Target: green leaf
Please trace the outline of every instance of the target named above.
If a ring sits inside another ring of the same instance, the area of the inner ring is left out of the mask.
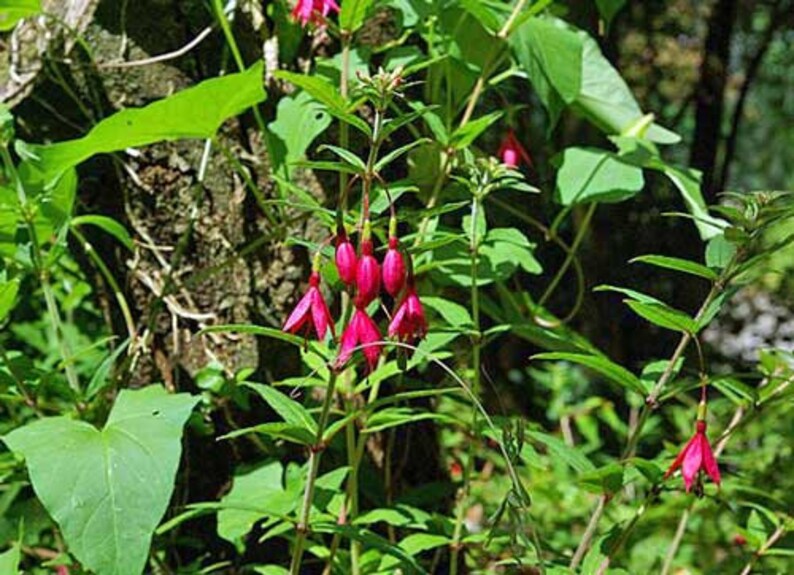
[[[251,382],[244,382],[243,385],[252,389],[257,392],[264,401],[288,424],[306,429],[312,436],[316,435],[317,429],[317,425],[314,419],[308,411],[300,404],[274,388],[270,386]]]
[[[282,566],[276,565],[266,565],[264,566],[257,566],[253,568],[255,572],[259,575],[289,575],[288,569]]]
[[[700,189],[701,173],[695,170],[679,168],[665,164],[660,168],[679,190],[689,211],[694,218],[695,224],[703,240],[708,240],[721,234],[725,226],[725,222],[709,214]],[[711,265],[707,260],[708,267],[717,267]]]
[[[442,298],[430,296],[425,296],[420,299],[425,307],[435,310],[446,322],[449,326],[463,330],[470,329],[473,325],[473,321],[469,312],[464,306]]]
[[[259,326],[248,324],[226,324],[222,325],[216,325],[205,328],[200,331],[199,335],[207,333],[222,333],[226,332],[247,334],[260,335],[287,342],[297,346],[303,346],[304,342],[303,338],[277,329],[263,326]]]
[[[611,463],[604,466],[580,475],[579,479],[582,485],[588,489],[596,493],[602,493],[613,494],[618,492],[622,489],[624,472],[623,466],[617,463]]]
[[[7,31],[11,30],[15,27],[19,20],[35,15],[41,12],[41,5],[40,0],[2,0],[0,3],[0,31]]]
[[[529,241],[521,231],[515,228],[495,228],[488,231],[485,241],[480,249],[483,256],[489,260],[490,265],[498,277],[505,279],[512,275],[518,266],[528,273],[537,274],[542,273],[542,266],[533,255],[535,244]]]
[[[645,395],[645,389],[639,378],[626,369],[610,360],[605,357],[579,353],[559,352],[547,352],[534,355],[530,359],[537,360],[570,361],[590,368],[626,389],[633,391],[643,396]]]
[[[273,161],[275,169],[280,169],[305,158],[306,151],[314,140],[330,125],[331,119],[325,108],[314,99],[305,90],[294,95],[290,95],[280,98],[276,112],[276,119],[268,125],[271,139],[274,145]]]
[[[331,83],[320,77],[300,74],[283,70],[278,70],[273,73],[275,77],[289,82],[309,93],[314,99],[323,104],[331,115],[357,128],[366,135],[370,135],[370,127],[360,118],[351,113],[348,107],[348,103]]]
[[[399,542],[398,546],[411,556],[415,556],[423,552],[445,545],[449,545],[451,541],[449,537],[443,535],[427,533],[414,533],[405,537]],[[397,557],[393,556],[385,556],[381,562],[379,570],[389,572],[393,572],[401,563]]]
[[[736,246],[725,238],[724,234],[720,234],[711,238],[708,242],[706,247],[705,256],[706,262],[709,267],[720,269],[724,269],[730,262],[736,251]]]
[[[529,19],[515,29],[511,35],[509,41],[514,54],[524,72],[528,75],[529,79],[548,112],[551,120],[549,125],[554,126],[563,108],[574,101],[579,94],[581,86],[582,48],[582,39],[558,19],[537,17]]]
[[[341,3],[341,9],[339,17],[339,23],[341,28],[345,31],[349,33],[355,32],[363,23],[367,13],[373,3],[373,0],[346,0]]]
[[[467,123],[454,131],[451,136],[450,145],[456,149],[462,149],[469,146],[489,127],[501,118],[503,114],[502,112],[494,112]]]
[[[19,571],[19,563],[21,559],[21,551],[18,544],[14,544],[10,549],[0,554],[0,573],[4,575],[18,575]]]
[[[262,80],[263,66],[262,61],[243,72],[210,79],[141,108],[133,108],[122,110],[103,120],[91,129],[87,135],[81,138],[48,145],[23,144],[22,156],[35,158],[32,162],[43,174],[45,182],[53,181],[66,170],[77,165],[95,154],[115,152],[128,148],[143,146],[165,140],[212,137],[226,120],[235,116],[265,99]]]
[[[562,153],[560,166],[557,176],[555,198],[564,206],[596,201],[601,202],[618,202],[636,195],[644,187],[644,179],[642,169],[624,162],[616,155],[606,151],[590,148],[568,148]]]
[[[234,544],[241,550],[244,538],[258,521],[272,516],[281,517],[289,515],[294,509],[298,500],[298,489],[294,488],[288,492],[283,485],[284,470],[280,462],[272,461],[250,472],[235,476],[232,488],[221,500],[217,520],[217,532],[220,537]]]
[[[324,144],[318,148],[318,153],[324,150],[328,150],[332,152],[346,163],[353,168],[356,173],[364,173],[366,170],[366,165],[364,161],[352,152],[343,148],[334,145]]]
[[[630,263],[640,262],[650,264],[659,267],[674,270],[693,275],[712,281],[718,279],[718,274],[710,268],[696,262],[679,258],[659,255],[643,255],[631,259]]]
[[[603,55],[596,41],[584,32],[579,32],[582,50],[581,57],[581,81],[580,90],[575,99],[574,108],[606,133],[619,134],[624,132],[638,121],[644,114],[626,83],[617,71]],[[664,144],[674,144],[681,140],[680,136],[656,124],[651,124],[643,136],[654,142]]]
[[[399,157],[407,153],[418,146],[431,142],[431,140],[427,138],[419,138],[408,143],[390,152],[379,160],[374,167],[374,171],[378,172]]]
[[[182,427],[199,399],[187,394],[168,394],[162,387],[153,385],[142,389],[121,391],[102,431],[87,423],[63,417],[43,418],[16,430],[2,438],[10,449],[25,458],[33,487],[40,501],[58,523],[71,553],[88,569],[103,575],[140,575],[147,561],[151,537],[169,502],[180,457]]]
[[[71,225],[75,226],[86,225],[92,225],[98,227],[115,238],[123,245],[131,251],[133,251],[134,247],[133,241],[127,230],[122,224],[110,217],[99,215],[83,215],[75,217],[71,221]]]
[[[569,446],[559,438],[547,433],[533,430],[527,432],[527,436],[533,440],[546,446],[552,457],[560,460],[579,473],[584,473],[596,469],[590,460],[577,449]],[[522,452],[522,458],[525,453]]]
[[[85,398],[89,399],[96,395],[99,391],[103,390],[110,382],[109,376],[113,367],[118,359],[127,349],[130,342],[128,337],[124,342],[117,347],[113,352],[108,355],[96,369],[93,374],[85,393]]]
[[[625,303],[636,313],[650,322],[660,327],[676,331],[683,331],[693,334],[697,332],[699,327],[695,320],[683,312],[675,309],[663,303],[650,303],[633,300],[625,300]]]
[[[367,421],[366,428],[361,431],[363,433],[374,433],[390,428],[426,420],[445,421],[455,421],[451,418],[443,414],[418,410],[407,407],[390,407],[379,410],[369,417]]]
[[[611,22],[617,13],[623,8],[626,3],[626,0],[596,0],[596,5],[602,18],[603,18],[608,26],[612,23]]]
[[[0,284],[0,323],[7,317],[14,307],[16,303],[16,299],[19,289],[20,281],[18,277]]]

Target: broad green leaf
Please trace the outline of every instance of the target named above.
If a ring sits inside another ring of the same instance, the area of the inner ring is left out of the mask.
[[[115,152],[128,148],[143,146],[165,140],[212,137],[226,120],[235,116],[265,99],[262,76],[264,64],[260,62],[243,72],[210,79],[141,108],[133,108],[122,110],[103,120],[91,129],[87,135],[81,138],[48,145],[24,144],[21,154],[29,159],[43,173],[45,182],[53,181],[66,170],[77,165],[95,154]]]
[[[574,101],[579,94],[581,86],[582,48],[582,39],[558,20],[538,17],[529,19],[515,29],[511,35],[509,41],[514,54],[524,72],[528,75],[529,79],[548,112],[551,126],[555,125],[563,108]]]
[[[20,280],[17,278],[12,279],[12,280],[0,283],[0,323],[4,320],[14,308],[20,284]]]
[[[712,281],[716,280],[719,276],[715,271],[699,263],[679,258],[659,255],[643,255],[631,259],[630,263],[640,262],[650,264],[659,267],[674,270],[693,275]]]
[[[633,196],[643,189],[644,183],[642,169],[624,162],[615,154],[592,148],[568,148],[562,154],[560,167],[557,174],[555,198],[564,206],[590,202],[618,202]]]
[[[534,355],[531,359],[536,360],[556,360],[568,361],[589,367],[614,382],[628,390],[634,391],[641,395],[645,395],[645,389],[639,378],[623,367],[602,356],[598,356],[587,354],[563,352],[548,352]]]
[[[339,17],[339,24],[342,29],[349,33],[355,32],[363,23],[369,9],[373,5],[373,0],[346,0],[341,3],[341,9]]]
[[[218,515],[217,533],[220,537],[234,544],[241,550],[244,538],[258,521],[271,516],[281,517],[289,515],[294,509],[299,496],[299,489],[286,490],[283,483],[284,468],[280,462],[273,461],[247,473],[235,476],[232,488],[221,500]]]
[[[33,488],[42,504],[58,523],[71,553],[88,569],[102,575],[140,575],[147,561],[151,536],[166,510],[172,491],[180,457],[182,427],[199,398],[184,394],[168,394],[162,387],[153,385],[142,389],[121,391],[102,431],[87,423],[63,417],[44,418],[18,429],[2,438],[12,451],[25,458]]]
[[[41,5],[40,0],[0,0],[0,31],[8,31],[14,28],[20,19],[35,15],[41,12]]]
[[[705,252],[705,258],[708,266],[719,269],[724,269],[730,262],[736,251],[736,245],[727,240],[723,233],[713,237],[708,241]]]
[[[275,169],[280,169],[305,158],[306,151],[317,136],[321,134],[331,123],[331,118],[322,105],[312,98],[308,92],[302,91],[295,95],[289,95],[280,99],[276,112],[276,119],[268,125],[273,149],[273,161]]]
[[[596,41],[584,32],[579,32],[582,49],[581,58],[581,79],[580,90],[575,99],[574,108],[594,124],[608,134],[620,134],[645,115],[624,80],[602,53]],[[663,144],[674,144],[681,140],[680,136],[656,124],[651,124],[643,136],[651,141]]]
[[[257,392],[264,401],[288,424],[306,429],[313,437],[317,431],[317,425],[314,419],[308,411],[300,404],[274,388],[270,386],[257,383],[245,382],[241,385],[243,385],[252,389]]]
[[[21,559],[21,551],[18,544],[14,544],[10,549],[0,554],[0,574],[5,575],[17,575],[19,572],[19,563]]]
[[[510,12],[510,6],[503,2],[492,0],[460,0],[460,5],[480,22],[487,30],[493,34],[499,33]]]
[[[131,251],[135,248],[131,237],[125,227],[120,223],[112,218],[101,215],[83,215],[75,217],[71,221],[71,225],[75,226],[86,225],[92,225],[98,227],[118,240],[123,245]]]
[[[529,241],[521,231],[515,228],[495,228],[488,231],[485,242],[481,247],[481,253],[488,258],[498,277],[506,278],[513,274],[514,270],[519,267],[532,274],[538,274],[542,272],[542,266],[533,255],[535,244]]]
[[[658,326],[675,331],[682,331],[694,334],[698,331],[699,327],[697,322],[692,318],[683,312],[662,303],[654,303],[642,302],[634,300],[625,300],[625,303],[636,313],[650,322]]]

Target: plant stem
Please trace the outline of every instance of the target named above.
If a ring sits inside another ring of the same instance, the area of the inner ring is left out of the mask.
[[[786,527],[785,522],[781,522],[781,524],[753,555],[744,567],[740,575],[749,575],[751,574],[756,563],[786,532]]]
[[[16,188],[22,214],[27,227],[32,249],[32,259],[35,271],[41,285],[46,305],[57,343],[64,365],[64,369],[69,386],[77,395],[80,391],[80,384],[72,360],[72,353],[64,334],[61,320],[54,293],[49,280],[49,273],[45,266],[32,212],[29,205],[26,191],[17,171],[14,163],[6,146],[0,146],[0,154],[9,174],[13,180]]]
[[[315,442],[310,448],[309,471],[305,487],[300,518],[295,530],[297,531],[290,569],[290,575],[300,575],[304,545],[309,528],[309,521],[315,486],[319,469],[321,454],[324,448],[323,439],[329,416],[331,405],[333,401],[337,374],[331,370],[318,424]]]
[[[673,562],[680,544],[686,531],[687,524],[692,508],[692,503],[682,514],[670,547],[665,557],[664,563],[661,571],[661,575],[666,575],[668,574]]]
[[[635,427],[630,431],[626,446],[621,457],[621,464],[633,456],[645,425],[652,411],[658,407],[658,399],[664,388],[672,377],[676,366],[693,337],[691,333],[684,331],[665,369],[648,395],[641,411]],[[596,532],[596,528],[604,512],[609,499],[606,494],[602,494],[588,522],[588,527],[579,544],[569,565],[572,570],[578,566],[588,549]],[[719,279],[715,282],[694,318],[696,323],[700,321],[714,300],[724,289],[724,278],[729,277],[735,261],[735,258],[725,269]]]
[[[474,331],[472,345],[472,393],[477,396],[480,394],[481,380],[481,357],[482,335],[480,329],[479,289],[478,282],[479,238],[477,228],[478,213],[482,209],[480,197],[475,196],[472,205],[470,241],[470,295],[472,304],[472,318]],[[463,529],[463,525],[473,469],[475,441],[469,443],[469,452],[463,477],[463,484],[459,493],[450,559],[450,575],[457,575]],[[473,422],[472,429],[476,427],[477,414],[476,409],[473,414]]]

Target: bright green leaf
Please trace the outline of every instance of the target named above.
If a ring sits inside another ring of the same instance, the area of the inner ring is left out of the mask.
[[[0,574],[5,575],[17,575],[19,572],[19,563],[21,559],[21,551],[19,545],[15,544],[8,550],[0,554]]]
[[[692,261],[679,258],[659,255],[644,255],[633,258],[630,263],[640,262],[650,264],[659,267],[674,270],[693,275],[712,281],[718,279],[718,274],[708,267]]]
[[[310,434],[315,435],[317,431],[317,425],[314,419],[308,411],[300,404],[274,388],[270,386],[257,383],[245,382],[241,385],[254,389],[260,396],[285,422],[291,425],[305,428]]]
[[[40,0],[0,0],[0,31],[7,31],[11,30],[15,27],[19,20],[35,15],[41,12],[41,5]]]
[[[85,567],[102,575],[140,575],[147,561],[151,537],[169,502],[180,457],[182,426],[199,399],[187,394],[168,394],[162,387],[153,385],[136,391],[122,390],[102,431],[87,423],[63,417],[43,418],[16,430],[2,438],[10,449],[25,458],[33,487],[40,501],[59,524],[70,551]]]
[[[698,330],[698,326],[697,322],[686,314],[667,305],[662,303],[650,303],[631,300],[625,300],[625,303],[636,313],[650,322],[658,326],[675,331],[682,331],[695,334]]]
[[[563,152],[556,182],[556,199],[564,206],[590,202],[618,202],[633,196],[643,188],[644,180],[642,169],[622,161],[614,154],[593,148],[568,148]]]
[[[373,5],[373,0],[344,0],[341,4],[341,11],[339,17],[339,24],[342,29],[349,33],[355,32],[363,23],[369,9]]]
[[[112,218],[101,215],[83,215],[75,217],[71,221],[71,225],[75,226],[86,225],[92,225],[98,227],[118,240],[123,245],[131,251],[134,249],[133,240],[124,226]]]
[[[0,283],[0,323],[4,320],[15,306],[20,283],[19,279],[16,278],[6,282]]]
[[[331,123],[331,118],[322,105],[312,98],[308,92],[302,91],[295,95],[289,95],[280,99],[276,112],[276,119],[268,125],[274,150],[273,155],[273,162],[276,169],[291,165],[300,160],[304,159],[307,150],[316,137],[322,133]]]
[[[568,361],[589,367],[614,382],[628,390],[634,391],[644,396],[645,390],[640,380],[633,374],[621,366],[602,356],[598,356],[587,354],[563,352],[548,352],[534,355],[531,359],[536,360],[556,360]]]

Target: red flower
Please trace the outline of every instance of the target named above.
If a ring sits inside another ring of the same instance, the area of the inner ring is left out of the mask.
[[[408,288],[393,317],[388,329],[388,336],[395,337],[400,341],[413,344],[416,341],[422,339],[426,335],[428,327],[422,304],[417,295],[412,281],[409,280]]]
[[[664,479],[672,475],[678,468],[682,468],[682,475],[688,493],[700,471],[704,470],[718,486],[721,481],[720,472],[706,435],[706,422],[699,419],[696,423],[696,432],[679,454],[665,474]]]
[[[375,322],[369,317],[364,309],[357,307],[349,323],[342,336],[340,351],[336,361],[336,367],[341,368],[351,357],[356,347],[364,346],[362,350],[367,361],[370,372],[375,369],[381,352],[381,345],[372,345],[381,341],[381,335]]]
[[[317,24],[321,22],[328,15],[331,10],[339,12],[340,8],[334,0],[297,0],[291,14],[294,20],[300,21],[301,25],[305,27],[310,21]]]
[[[384,288],[391,296],[396,297],[400,292],[405,284],[406,274],[406,266],[402,255],[398,248],[398,241],[397,237],[390,237],[388,249],[383,261],[382,271]]]
[[[371,240],[367,239],[363,239],[361,243],[361,256],[358,261],[356,272],[357,295],[355,300],[356,306],[361,308],[365,307],[376,298],[377,298],[380,290],[380,268],[378,263],[373,254],[373,245]]]
[[[336,265],[340,277],[343,282],[348,285],[355,283],[356,276],[357,258],[354,247],[346,235],[343,230],[337,237],[335,256]]]
[[[530,167],[532,166],[532,161],[529,154],[516,137],[513,130],[509,129],[505,135],[499,148],[498,155],[504,165],[513,168],[517,167],[523,161],[524,164]]]
[[[289,333],[297,333],[303,329],[307,337],[312,325],[319,341],[323,339],[329,327],[334,337],[334,322],[319,288],[320,276],[317,271],[312,271],[310,278],[310,287],[289,316],[284,325],[283,330]]]

